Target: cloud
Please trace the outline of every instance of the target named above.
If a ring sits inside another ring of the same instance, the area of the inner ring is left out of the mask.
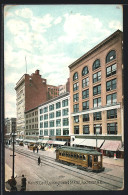
[[[118,30],[116,29],[122,30],[122,28],[123,28],[121,23],[118,21],[114,20],[109,23],[109,28],[116,30]]]
[[[33,12],[28,8],[23,8],[25,9],[16,10],[15,13],[16,15],[22,17],[26,18],[30,18],[33,17]]]
[[[5,118],[8,117],[8,118],[15,117],[16,117],[16,105],[11,103],[6,102],[5,107]]]
[[[54,24],[58,24],[61,23],[62,19],[61,17],[57,17],[54,22]]]
[[[19,72],[11,73],[9,75],[5,73],[5,88],[9,86],[7,85],[11,85],[12,88],[12,83],[15,88],[16,84],[21,77],[22,77],[25,72],[26,71],[23,72],[22,70],[19,74]]]

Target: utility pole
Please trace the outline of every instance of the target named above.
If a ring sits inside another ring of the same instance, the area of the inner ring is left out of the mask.
[[[15,135],[13,131],[12,135],[13,141],[13,155],[9,155],[13,157],[12,172],[12,178],[14,178],[14,166],[15,160],[14,162],[15,159],[13,158],[17,155],[14,154],[15,150],[14,145],[14,137]]]

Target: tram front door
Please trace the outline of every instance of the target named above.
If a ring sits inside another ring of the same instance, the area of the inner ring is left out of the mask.
[[[92,155],[88,155],[88,167],[92,167]]]

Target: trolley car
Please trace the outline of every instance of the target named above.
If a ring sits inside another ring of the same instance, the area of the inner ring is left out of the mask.
[[[62,146],[64,147],[57,148],[56,151],[56,160],[59,162],[68,164],[72,164],[77,165],[77,167],[81,169],[81,168],[85,170],[91,170],[89,171],[99,172],[104,170],[103,165],[103,158],[102,153],[99,152],[93,149],[86,148],[82,148],[70,147]]]

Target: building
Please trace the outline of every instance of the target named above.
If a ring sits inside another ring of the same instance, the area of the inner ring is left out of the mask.
[[[22,139],[24,138],[25,124],[25,112],[30,110],[36,107],[42,103],[47,101],[50,98],[56,97],[58,94],[58,93],[52,96],[48,97],[48,89],[49,85],[47,85],[47,80],[43,78],[42,79],[40,73],[39,75],[39,70],[36,70],[35,73],[34,73],[30,75],[28,74],[24,74],[21,78],[16,84],[15,91],[16,89],[16,96],[17,114],[17,130],[18,138]],[[50,87],[52,87],[58,90],[58,87],[52,86]],[[50,90],[51,92],[51,89]]]
[[[62,143],[62,146],[65,142],[67,142],[67,145],[70,144],[70,133],[69,129],[70,123],[69,115],[70,111],[70,97],[68,92],[66,93],[51,100],[45,103],[44,103],[38,107],[38,116],[39,122],[38,120],[39,132],[39,137],[43,144],[44,143],[53,144],[53,145],[58,143],[57,141],[66,141]],[[61,142],[59,142],[60,144]]]
[[[119,149],[124,141],[123,114],[124,110],[123,99],[123,63],[122,59],[123,43],[123,36],[121,31],[118,30],[96,46],[74,62],[69,66],[70,72],[70,99],[71,121],[71,145],[88,146],[96,148],[101,148],[103,153],[106,155],[108,154],[113,156],[116,151],[118,156]],[[111,147],[108,146],[111,145]]]
[[[15,133],[16,131],[16,118],[6,118],[5,121],[5,131],[6,129],[5,136],[5,142],[10,142],[11,141],[12,133]]]
[[[70,92],[70,79],[68,77],[66,84],[64,85],[60,85],[59,88],[59,95],[61,95],[67,92]]]
[[[36,142],[38,140],[39,136],[38,121],[38,107],[37,107],[35,108],[34,108],[26,112],[25,113],[25,129],[24,142]]]

